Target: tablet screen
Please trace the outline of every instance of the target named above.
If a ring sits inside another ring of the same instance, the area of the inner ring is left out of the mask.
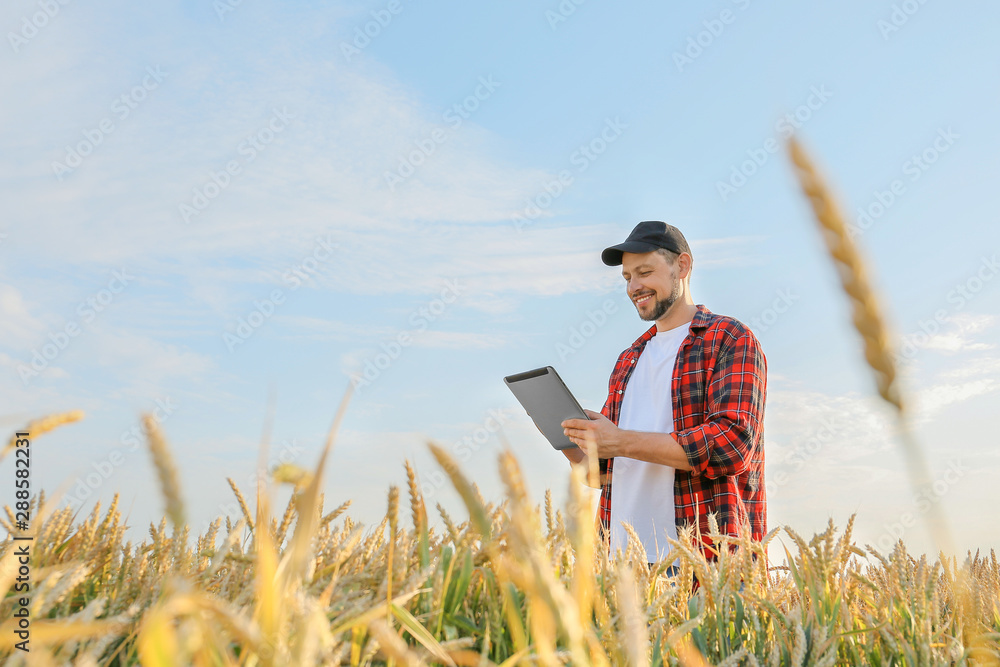
[[[562,421],[573,418],[589,419],[553,367],[548,366],[503,378],[505,383],[545,437],[555,449],[560,450],[577,446],[563,433]]]

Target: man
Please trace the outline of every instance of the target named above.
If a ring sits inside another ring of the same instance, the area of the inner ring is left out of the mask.
[[[601,413],[585,410],[590,420],[572,419],[562,422],[566,435],[582,449],[563,450],[572,463],[585,463],[588,439],[595,445],[602,475],[599,516],[605,539],[610,538],[612,553],[629,542],[622,522],[631,524],[642,541],[650,561],[660,560],[670,548],[664,537],[676,538],[678,529],[691,525],[701,537],[707,556],[712,557],[708,514],[715,513],[720,533],[736,536],[746,523],[754,539],[761,540],[766,532],[766,501],[764,483],[763,421],[766,392],[766,359],[757,339],[745,325],[730,317],[714,314],[702,305],[695,305],[689,290],[693,259],[688,243],[678,228],[656,220],[639,223],[623,243],[604,249],[601,260],[609,266],[621,266],[627,289],[641,319],[656,323],[619,356],[609,382],[609,394]]]

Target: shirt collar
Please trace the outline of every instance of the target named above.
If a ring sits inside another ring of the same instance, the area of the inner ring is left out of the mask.
[[[696,307],[698,309],[690,323],[689,328],[689,336],[697,331],[700,332],[708,327],[713,314],[707,307],[701,304],[697,304]],[[653,338],[658,331],[655,323],[635,341],[632,347],[636,352],[640,352],[647,342]]]

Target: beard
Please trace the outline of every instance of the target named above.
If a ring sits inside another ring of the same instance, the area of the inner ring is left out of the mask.
[[[639,311],[640,318],[645,321],[655,321],[663,317],[681,296],[681,289],[680,280],[674,280],[673,287],[671,293],[667,298],[657,298],[652,309],[648,315],[644,315]]]

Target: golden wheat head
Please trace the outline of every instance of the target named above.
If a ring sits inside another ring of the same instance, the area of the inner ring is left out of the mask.
[[[850,235],[847,225],[833,196],[799,142],[793,137],[787,146],[801,187],[811,204],[829,253],[836,267],[844,290],[850,299],[854,326],[863,338],[866,361],[874,372],[880,396],[902,412],[904,406],[896,379],[896,369],[888,329],[883,320],[876,295],[870,285],[864,263]]]
[[[179,474],[166,441],[155,417],[150,414],[145,414],[142,419],[147,435],[151,456],[161,485],[161,489],[166,502],[166,513],[177,530],[185,525],[185,513],[180,488]]]

